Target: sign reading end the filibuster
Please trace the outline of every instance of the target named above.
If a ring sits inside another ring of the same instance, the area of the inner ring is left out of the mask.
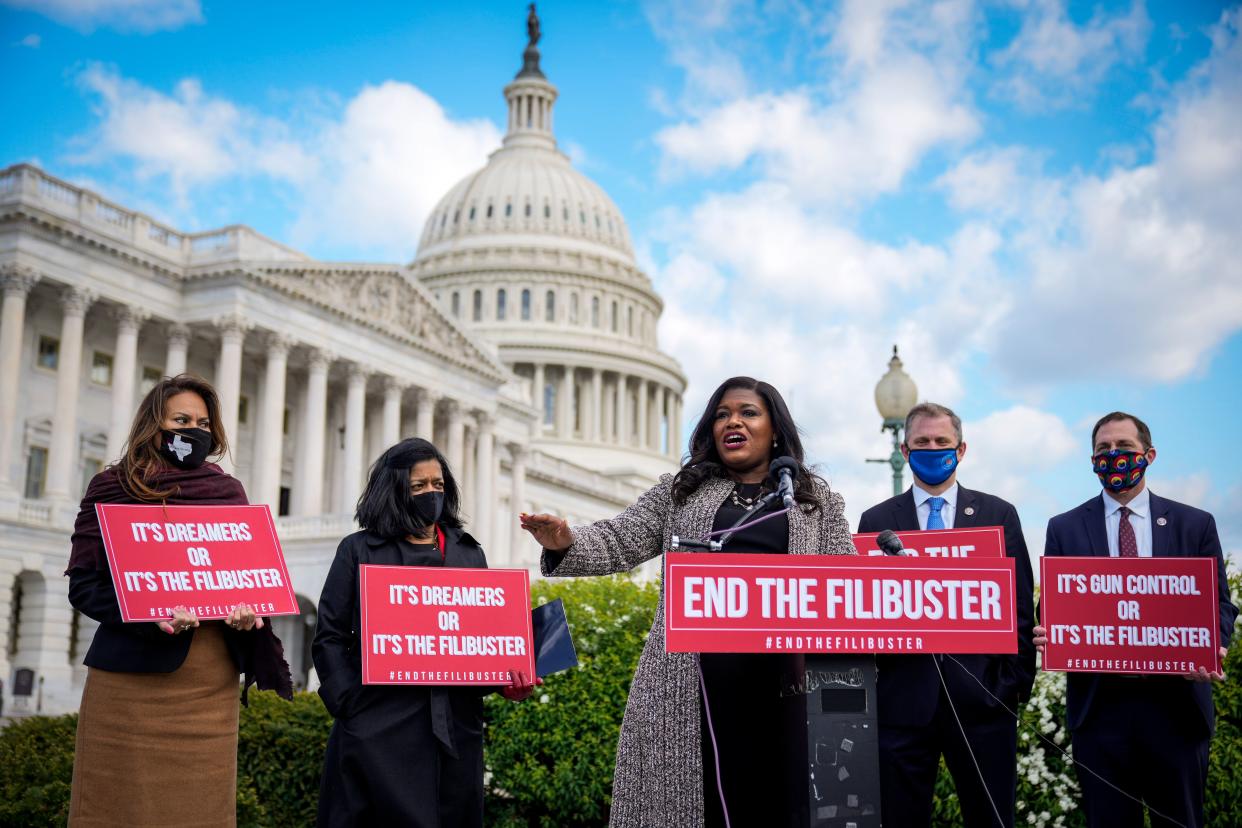
[[[1000,558],[1006,555],[1003,527],[996,526],[895,532],[901,541],[906,552],[915,556],[946,558]],[[852,536],[857,553],[863,556],[881,556],[885,554],[876,543],[879,533],[859,533]]]
[[[1043,659],[1043,669],[1053,671],[1167,674],[1196,673],[1200,667],[1219,673],[1219,603],[1216,559],[1208,558],[1161,557],[1157,558],[1051,557],[1041,558],[1041,618],[1048,640]]]
[[[535,673],[529,593],[529,576],[526,570],[363,565],[359,569],[363,684],[508,685],[511,671],[522,671],[530,681]]]
[[[149,622],[170,618],[176,606],[185,606],[201,620],[224,620],[241,602],[250,605],[260,616],[293,615],[300,611],[267,505],[168,506],[117,504],[95,504],[122,619],[127,622]]]
[[[772,652],[777,651],[842,653],[1017,653],[1017,633],[1014,592],[1015,566],[1011,558],[950,559],[922,557],[891,557],[676,553],[666,553],[665,594],[666,646],[669,652]]]

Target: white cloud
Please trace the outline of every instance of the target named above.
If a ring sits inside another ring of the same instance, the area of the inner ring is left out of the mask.
[[[124,32],[148,33],[181,28],[186,25],[204,22],[199,0],[0,0],[1,4],[42,14],[62,24],[88,33],[98,27],[112,28]]]
[[[1152,28],[1142,0],[1134,0],[1128,12],[1110,14],[1097,8],[1091,19],[1080,26],[1069,19],[1065,0],[1030,0],[1019,3],[1026,11],[1020,31],[1006,48],[994,54],[991,60],[1002,74],[992,93],[997,99],[1011,101],[1024,108],[1061,107],[1084,103],[1117,65],[1131,62],[1141,57]]]
[[[432,98],[412,85],[390,81],[364,89],[348,104],[339,123],[330,126],[316,142],[322,167],[319,175],[302,186],[308,200],[294,228],[293,243],[304,243],[314,240],[366,246],[382,257],[412,258],[426,218],[439,199],[466,174],[484,165],[488,153],[498,147],[502,134],[487,120],[456,121]]]
[[[999,333],[998,358],[1017,382],[1042,384],[1099,377],[1171,382],[1202,372],[1218,346],[1242,328],[1242,262],[1237,255],[1237,216],[1242,213],[1242,42],[1238,35],[1239,13],[1227,14],[1215,31],[1214,52],[1188,84],[1177,91],[1155,127],[1155,154],[1150,163],[1076,181],[1067,190],[1068,207],[1060,216],[1058,231],[1026,254],[1030,280]]]
[[[188,208],[190,192],[258,177],[281,183],[296,195],[291,243],[299,246],[314,242],[349,244],[388,258],[411,257],[424,222],[435,203],[456,181],[485,162],[487,153],[499,145],[501,134],[489,120],[455,121],[434,99],[412,85],[392,81],[362,89],[339,113],[296,130],[284,120],[261,115],[221,97],[212,96],[194,79],[181,80],[169,95],[123,77],[114,69],[95,64],[80,73],[79,85],[94,98],[97,125],[75,143],[82,149],[74,160],[84,163],[128,162],[140,180],[166,179],[179,203]]]
[[[41,36],[35,33],[32,33],[25,36],[14,44],[27,48],[36,49],[40,47],[42,41]]]
[[[305,177],[315,165],[314,158],[293,140],[284,124],[243,109],[227,100],[206,95],[197,79],[183,79],[170,96],[120,76],[114,69],[93,63],[78,76],[81,87],[93,96],[98,125],[77,143],[84,148],[76,160],[86,163],[124,159],[133,163],[139,178],[167,177],[178,199],[184,200],[190,187],[232,176],[260,174],[287,181]]]
[[[757,174],[786,186],[800,201],[831,205],[895,191],[931,149],[972,139],[979,131],[978,117],[962,90],[968,51],[960,30],[968,27],[971,3],[952,0],[933,4],[850,2],[834,16],[829,38],[815,46],[822,58],[809,83],[781,92],[749,92],[750,82],[733,82],[728,94],[703,95],[689,108],[693,116],[662,130],[657,136],[665,175],[708,174],[733,171],[754,163]]]

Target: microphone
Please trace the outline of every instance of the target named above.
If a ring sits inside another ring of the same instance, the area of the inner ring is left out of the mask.
[[[904,544],[898,535],[891,530],[884,530],[877,535],[876,542],[880,549],[885,555],[892,556],[905,556]]]
[[[769,472],[771,477],[777,481],[779,493],[786,509],[794,509],[796,505],[794,494],[794,480],[800,469],[799,463],[793,458],[789,456],[781,456],[771,462]]]

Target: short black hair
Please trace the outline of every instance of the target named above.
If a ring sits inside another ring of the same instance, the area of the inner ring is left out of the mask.
[[[1146,423],[1134,415],[1119,411],[1114,411],[1105,415],[1097,421],[1092,431],[1091,444],[1092,449],[1094,453],[1097,434],[1101,427],[1108,423],[1129,420],[1135,424],[1140,443],[1145,451],[1152,447],[1152,439],[1150,430]]]
[[[411,535],[421,535],[429,525],[417,514],[410,491],[410,470],[420,462],[435,460],[440,464],[444,482],[444,502],[438,524],[461,529],[459,489],[445,458],[431,442],[420,438],[409,438],[398,443],[386,450],[370,468],[367,484],[357,503],[355,518],[361,528],[388,539],[399,539]]]

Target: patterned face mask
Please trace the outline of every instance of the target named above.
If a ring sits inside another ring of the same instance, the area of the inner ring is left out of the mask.
[[[1093,468],[1103,486],[1113,492],[1122,492],[1133,488],[1143,479],[1148,463],[1145,452],[1114,450],[1097,453],[1093,458]]]
[[[172,430],[161,430],[161,454],[164,460],[178,468],[188,470],[196,469],[203,464],[214,446],[214,441],[209,430],[192,427]]]

